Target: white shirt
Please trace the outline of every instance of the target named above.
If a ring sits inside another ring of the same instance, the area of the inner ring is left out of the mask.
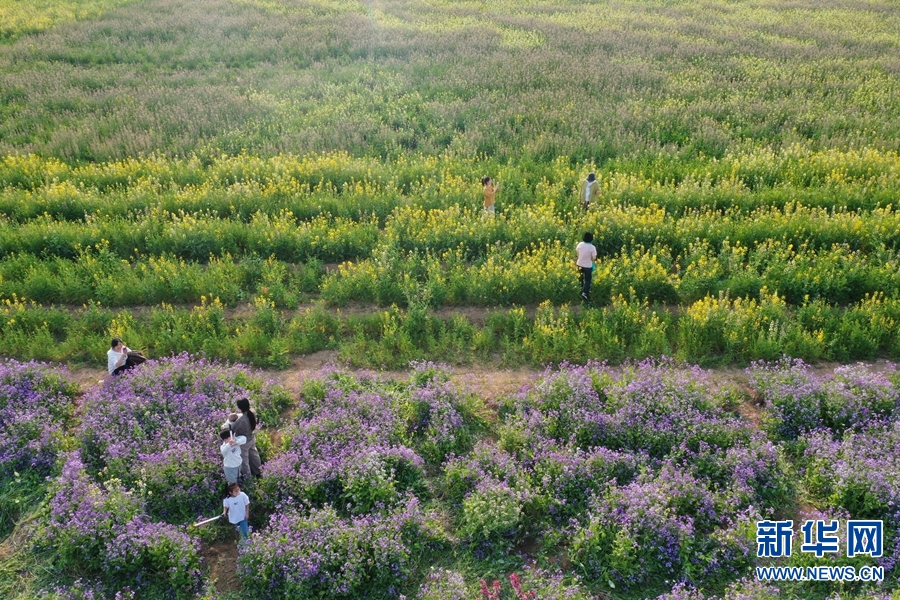
[[[586,182],[585,191],[585,197],[584,199],[585,203],[589,202],[590,200],[592,186],[596,183],[596,180],[592,181],[588,181]]]
[[[223,456],[223,461],[224,467],[234,468],[242,465],[241,445],[246,443],[246,436],[234,436],[235,445],[231,445],[227,440],[222,444],[220,449]]]
[[[594,260],[596,260],[597,254],[596,248],[592,243],[581,242],[576,246],[576,250],[578,257],[576,263],[577,266],[584,268],[592,268]]]
[[[131,350],[123,345],[123,348],[121,352],[117,352],[112,348],[107,352],[108,356],[108,369],[109,373],[113,373],[115,369],[124,365],[125,364],[124,360],[121,364],[116,365],[122,356],[127,354],[127,352]]]
[[[236,496],[229,496],[223,500],[223,505],[228,511],[228,518],[230,523],[234,524],[238,524],[246,518],[246,507],[250,504],[248,496],[242,491]]]

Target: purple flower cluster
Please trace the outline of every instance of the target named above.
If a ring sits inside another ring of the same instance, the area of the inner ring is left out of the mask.
[[[467,404],[469,398],[452,387],[445,369],[425,362],[414,366],[410,380],[404,383],[326,369],[318,379],[307,383],[291,422],[282,430],[282,450],[264,466],[258,489],[263,505],[273,511],[269,523],[242,549],[241,562],[259,597],[362,597],[397,597],[400,585],[411,573],[413,558],[438,541],[416,499],[428,495],[423,454],[436,465],[450,452],[468,450],[476,420]]]
[[[431,464],[440,464],[449,454],[464,452],[470,448],[473,440],[472,430],[468,422],[472,420],[471,415],[467,415],[464,405],[464,396],[451,384],[445,367],[431,363],[418,362],[412,364],[413,370],[407,394],[401,394],[401,409],[407,421],[407,433],[419,453]]]
[[[472,596],[467,587],[464,577],[459,573],[445,569],[435,569],[433,567],[420,587],[415,600],[469,600]]]
[[[483,477],[506,483],[518,492],[527,523],[562,527],[572,538],[570,558],[583,566],[592,578],[633,585],[659,576],[703,580],[734,576],[751,563],[754,548],[743,527],[762,511],[768,512],[790,493],[791,488],[779,449],[745,422],[721,409],[703,371],[666,361],[646,361],[617,370],[595,364],[582,367],[564,366],[521,394],[500,429],[499,449],[477,447],[473,456],[447,460],[445,492],[465,503],[475,494]]]
[[[130,586],[134,590],[150,587],[173,590],[180,596],[191,595],[200,589],[202,580],[198,542],[172,525],[151,521],[145,511],[143,499],[113,478],[100,485],[88,475],[77,453],[68,455],[52,499],[43,543],[55,549],[64,563],[77,567],[81,572],[86,568],[100,574],[112,583]]]
[[[265,465],[260,489],[272,506],[304,502],[319,506],[327,504],[359,514],[368,512],[376,505],[385,505],[397,500],[407,491],[417,491],[424,483],[424,461],[415,451],[403,444],[404,423],[388,396],[381,391],[359,391],[353,386],[341,386],[341,380],[328,380],[323,398],[305,398],[297,410],[297,417],[283,432],[284,450]]]
[[[759,581],[754,578],[744,578],[729,585],[722,596],[707,595],[690,585],[682,582],[675,585],[670,593],[658,596],[655,600],[777,600],[783,596],[781,590],[771,584]]]
[[[658,362],[648,360],[633,366],[618,374],[605,366],[593,364],[582,367],[563,366],[558,373],[549,373],[537,386],[521,392],[514,416],[507,421],[502,431],[502,444],[511,449],[528,448],[539,438],[550,438],[562,443],[572,442],[582,448],[602,447],[633,452],[645,452],[656,459],[668,455],[675,446],[685,441],[690,443],[703,442],[727,446],[735,441],[735,436],[745,436],[748,432],[736,419],[715,408],[707,391],[706,375],[698,368],[678,368],[669,360]]]
[[[15,472],[31,471],[41,475],[48,475],[51,471],[64,440],[64,429],[74,412],[77,386],[66,379],[66,374],[63,369],[36,362],[23,363],[13,360],[2,360],[0,364],[0,465],[0,483]]]
[[[295,413],[295,419],[282,431],[283,451],[265,465],[261,490],[270,506],[304,503],[320,506],[331,504],[340,510],[361,514],[389,505],[410,492],[421,496],[425,491],[425,470],[427,459],[437,465],[450,452],[467,450],[471,440],[474,420],[465,407],[465,396],[451,386],[445,371],[429,363],[414,364],[414,372],[406,384],[326,370],[318,381],[310,384]]]
[[[752,541],[731,531],[739,516],[722,503],[722,499],[691,475],[667,463],[658,473],[645,472],[635,481],[625,486],[611,486],[607,492],[594,500],[588,524],[577,532],[572,548],[573,557],[581,563],[592,576],[610,578],[628,584],[643,582],[653,577],[689,577],[701,579],[721,575],[720,570],[732,575],[748,564],[754,548]]]
[[[897,459],[900,454],[900,420],[888,423],[876,422],[860,430],[849,430],[836,440],[828,430],[819,430],[803,438],[807,445],[804,457],[805,472],[804,481],[815,498],[832,509],[843,509],[854,519],[884,519],[887,526],[885,556],[878,562],[888,570],[894,569],[900,561],[900,464]]]
[[[110,586],[98,581],[86,581],[80,578],[65,587],[55,586],[49,590],[44,590],[40,598],[58,600],[134,600],[136,593],[127,586],[117,590],[110,589]]]
[[[761,394],[769,411],[769,430],[780,439],[791,440],[819,428],[827,428],[838,434],[852,427],[866,426],[869,422],[895,420],[900,412],[900,385],[891,379],[898,379],[893,364],[889,370],[890,375],[877,372],[861,364],[839,367],[829,376],[820,376],[799,359],[785,358],[774,363],[756,362],[748,370],[752,386]]]
[[[259,413],[272,412],[288,400],[285,393],[252,377],[242,367],[228,366],[183,355],[177,357],[148,362],[138,369],[93,390],[83,398],[82,455],[89,470],[100,482],[117,477],[125,485],[145,495],[148,511],[153,517],[172,523],[183,522],[218,505],[223,481],[218,430],[238,398],[249,397]]]
[[[410,575],[414,558],[434,536],[427,519],[415,498],[408,498],[389,512],[343,518],[332,508],[313,509],[307,513],[289,510],[272,515],[267,526],[240,549],[239,561],[245,590],[253,590],[254,597],[271,598],[310,598],[317,597],[340,598],[396,598],[399,594],[399,587]]]
[[[757,363],[750,368],[751,384],[763,395],[770,413],[770,423],[775,434],[791,442],[799,455],[798,461],[806,488],[819,505],[854,519],[879,519],[885,521],[885,554],[878,562],[890,572],[900,561],[900,469],[896,458],[900,453],[900,378],[893,364],[881,372],[861,364],[839,367],[829,375],[818,375],[799,360],[784,359],[775,363]]]

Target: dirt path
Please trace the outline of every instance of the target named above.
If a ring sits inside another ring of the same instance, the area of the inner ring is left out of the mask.
[[[210,580],[214,583],[216,591],[220,593],[236,592],[242,590],[242,583],[237,571],[238,554],[236,542],[230,540],[216,542],[208,546],[204,544],[203,555],[209,567]]]

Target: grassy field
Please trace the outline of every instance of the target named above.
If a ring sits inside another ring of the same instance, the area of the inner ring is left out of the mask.
[[[671,356],[696,364],[732,366],[787,356],[843,362],[900,356],[900,5],[888,0],[439,1],[435,0],[10,0],[0,3],[0,356],[100,367],[112,335],[157,357],[185,352],[283,370],[302,356],[325,350],[354,367],[399,370],[422,358],[487,368]],[[821,381],[789,362],[749,387],[698,392],[667,411],[697,426],[696,446],[676,448],[669,430],[644,424],[645,401],[656,407],[655,366],[635,378],[648,388],[632,398],[603,366],[564,374],[586,397],[583,413],[559,413],[551,376],[528,395],[482,401],[437,384],[420,398],[414,373],[407,387],[380,382],[381,432],[409,450],[373,449],[382,463],[403,466],[409,481],[374,472],[365,454],[339,467],[341,490],[326,481],[306,482],[328,502],[286,525],[368,540],[370,526],[383,533],[408,578],[402,592],[436,600],[524,567],[512,550],[567,568],[563,579],[523,570],[527,588],[580,598],[642,597],[670,591],[674,577],[702,583],[704,592],[758,600],[779,595],[766,587],[731,583],[716,561],[742,570],[740,517],[786,505],[793,516],[815,508],[865,516],[884,514],[898,497],[890,460],[897,433],[872,429],[855,439],[853,426],[868,423],[867,401],[895,420],[896,376],[847,371]],[[72,384],[51,377],[22,410],[22,448],[43,439],[40,469],[2,465],[0,595],[27,598],[44,591],[71,600],[107,593],[88,581],[111,564],[134,574],[161,573],[167,551],[185,559],[171,574],[179,595],[210,594],[209,573],[196,574],[199,554],[166,511],[131,495],[128,470],[114,477],[65,453],[95,448],[88,421]],[[304,391],[303,410],[286,418],[282,447],[268,439],[270,456],[290,457],[306,426],[374,410],[356,396],[368,375],[348,374]],[[125,522],[103,528],[106,539],[47,516],[49,502],[81,490],[128,509],[132,536],[115,546]],[[580,305],[572,251],[584,231],[594,232],[600,257],[592,306]],[[622,411],[607,402],[607,390],[636,415],[631,440],[586,428],[584,440],[567,438],[572,422],[604,423]],[[565,483],[569,467],[605,474],[610,463],[629,471],[616,489],[551,488],[546,479]],[[787,586],[786,597],[890,597],[875,589]],[[429,410],[464,423],[465,441],[414,426]],[[676,576],[663,557],[649,566],[628,550],[632,534],[642,551],[662,557],[675,534],[682,549]],[[599,175],[601,200],[587,212],[578,209],[575,189],[590,170]],[[184,455],[208,487],[209,442],[200,436]],[[62,555],[36,544],[34,527],[59,528],[71,542]],[[480,180],[486,174],[500,182],[496,218],[482,216]],[[392,513],[408,491],[441,514],[437,530],[424,512]],[[849,456],[868,463],[865,478],[827,482]],[[717,518],[698,528],[709,547],[668,528],[713,513]],[[652,491],[673,500],[666,517],[637,507]],[[259,574],[275,562],[261,544],[242,558]],[[362,494],[365,508],[334,515],[322,506]],[[33,372],[10,362],[0,399]],[[645,524],[631,531],[601,507],[616,506]],[[738,486],[745,459],[769,485]],[[90,398],[114,411],[124,404],[98,386]],[[351,596],[386,574],[363,568]],[[336,417],[317,395],[326,391],[346,404]],[[181,477],[166,461],[156,474],[153,486]],[[530,454],[523,430],[540,442],[543,463]],[[422,548],[400,538],[416,526],[424,533]],[[711,419],[726,433],[712,441],[701,425]],[[269,514],[276,515],[277,477],[269,482]],[[763,427],[745,414],[759,404],[764,406]],[[52,420],[35,408],[58,402]],[[670,600],[705,596],[677,589]],[[677,373],[668,397],[686,387]],[[207,407],[202,389],[190,401]],[[559,522],[567,509],[578,525]]]

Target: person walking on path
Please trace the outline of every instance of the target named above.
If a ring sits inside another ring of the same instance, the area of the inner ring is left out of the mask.
[[[587,210],[591,206],[596,205],[599,198],[600,186],[599,182],[596,180],[596,176],[594,172],[591,172],[581,184],[579,191],[579,204],[583,210]]]
[[[581,294],[582,299],[586,302],[590,302],[590,290],[593,271],[597,255],[596,247],[592,244],[593,240],[593,235],[590,231],[583,234],[583,241],[577,244],[576,249],[576,265],[579,269],[580,282],[582,287]]]
[[[229,483],[226,488],[227,495],[223,502],[223,515],[227,515],[229,522],[234,525],[239,531],[242,540],[246,540],[249,536],[249,506],[250,502],[248,496],[243,492],[237,483]]]
[[[484,210],[485,214],[493,217],[495,214],[495,195],[499,188],[499,184],[495,185],[491,177],[485,175],[481,181],[483,186],[484,200]]]
[[[245,436],[235,436],[232,431],[225,429],[220,432],[220,437],[223,442],[220,447],[221,454],[223,455],[223,466],[225,477],[227,483],[237,483],[239,477],[241,473],[242,462],[242,457],[241,446],[245,444],[247,440]]]
[[[242,436],[246,438],[241,451],[242,458],[241,473],[244,477],[251,475],[257,478],[261,472],[261,460],[256,445],[254,432],[257,426],[257,419],[255,414],[250,408],[249,399],[243,398],[237,401],[236,405],[242,414],[230,424],[230,429],[235,436]]]

